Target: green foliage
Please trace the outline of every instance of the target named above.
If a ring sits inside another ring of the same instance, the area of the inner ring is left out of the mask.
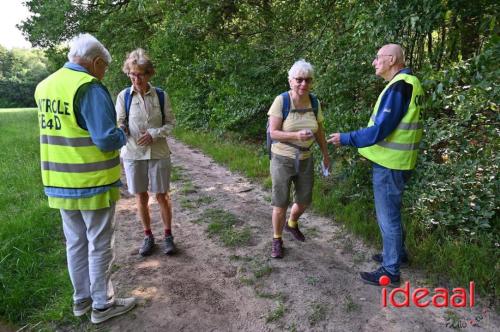
[[[10,51],[0,46],[0,91],[2,92],[0,96],[0,108],[17,107],[32,107],[36,105],[33,97],[36,86],[39,82],[49,74],[47,67],[47,61],[42,51],[36,50],[14,49]]]
[[[426,130],[423,151],[416,177],[410,189],[417,201],[413,200],[412,215],[431,229],[437,225],[444,226],[452,235],[475,242],[481,234],[488,234],[493,243],[500,241],[498,217],[498,209],[500,205],[498,170],[500,160],[497,152],[500,141],[498,134],[500,119],[497,101],[500,93],[498,79],[500,70],[492,65],[494,53],[499,51],[500,45],[497,40],[490,44],[482,55],[466,61],[461,61],[451,66],[445,71],[430,74],[424,82],[429,92],[425,114]]]

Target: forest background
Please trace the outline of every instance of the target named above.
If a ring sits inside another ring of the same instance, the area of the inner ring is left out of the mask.
[[[386,43],[400,43],[406,51],[407,64],[420,79],[426,92],[422,114],[425,132],[417,167],[404,197],[404,210],[408,244],[414,263],[433,273],[438,283],[446,279],[459,286],[474,280],[481,292],[498,299],[500,292],[500,248],[498,156],[499,138],[499,67],[500,41],[498,21],[499,3],[494,0],[437,0],[339,1],[207,0],[174,1],[138,0],[101,1],[91,0],[30,0],[25,3],[34,15],[19,26],[33,45],[45,51],[46,59],[37,57],[45,66],[41,69],[17,52],[0,49],[2,56],[14,58],[10,67],[2,60],[0,78],[3,91],[14,91],[0,96],[0,107],[34,106],[31,90],[40,79],[61,66],[66,60],[67,51],[62,43],[81,31],[96,35],[110,51],[114,60],[104,82],[114,96],[130,82],[120,69],[126,53],[138,47],[146,48],[157,67],[152,84],[165,88],[171,97],[179,127],[189,131],[206,132],[222,141],[244,142],[265,165],[267,156],[264,148],[266,113],[275,96],[288,89],[287,72],[294,61],[303,58],[315,65],[314,91],[322,102],[327,133],[354,130],[365,126],[377,97],[385,83],[375,76],[371,63],[379,47]],[[332,177],[317,182],[314,203],[316,211],[330,215],[373,243],[380,242],[373,209],[369,163],[360,158],[355,149],[329,147],[334,161]],[[19,62],[29,80],[17,77],[23,71],[11,66]],[[12,100],[13,96],[22,96],[23,100]]]

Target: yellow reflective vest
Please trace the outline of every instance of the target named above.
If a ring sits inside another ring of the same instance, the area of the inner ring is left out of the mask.
[[[40,130],[40,144],[42,179],[44,186],[67,188],[90,188],[113,184],[120,179],[120,166],[118,150],[108,152],[102,151],[92,142],[89,132],[79,127],[73,108],[75,95],[81,85],[92,82],[99,82],[94,77],[87,73],[73,70],[66,68],[61,68],[38,84],[35,93],[35,97],[38,108],[38,115]]]
[[[423,126],[420,117],[420,113],[419,100],[423,94],[423,90],[419,81],[415,76],[407,74],[398,74],[390,81],[379,96],[367,126],[373,126],[375,117],[378,111],[382,97],[388,88],[397,81],[403,80],[407,83],[413,85],[412,94],[408,110],[395,130],[388,137],[372,146],[357,149],[359,153],[366,158],[378,164],[390,169],[403,170],[410,170],[415,168],[419,144],[421,140],[423,131]]]

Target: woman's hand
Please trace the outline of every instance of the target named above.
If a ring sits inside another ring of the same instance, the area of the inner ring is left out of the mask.
[[[146,131],[137,141],[138,145],[143,146],[149,145],[152,144],[153,140],[152,136]]]
[[[309,129],[304,129],[297,132],[297,140],[304,141],[311,139],[314,136],[311,130]]]

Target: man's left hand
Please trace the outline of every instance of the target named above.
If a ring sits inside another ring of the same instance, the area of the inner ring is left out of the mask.
[[[329,136],[330,138],[326,141],[329,143],[331,143],[337,146],[341,146],[340,137],[340,133],[333,133],[335,134],[330,134]]]

